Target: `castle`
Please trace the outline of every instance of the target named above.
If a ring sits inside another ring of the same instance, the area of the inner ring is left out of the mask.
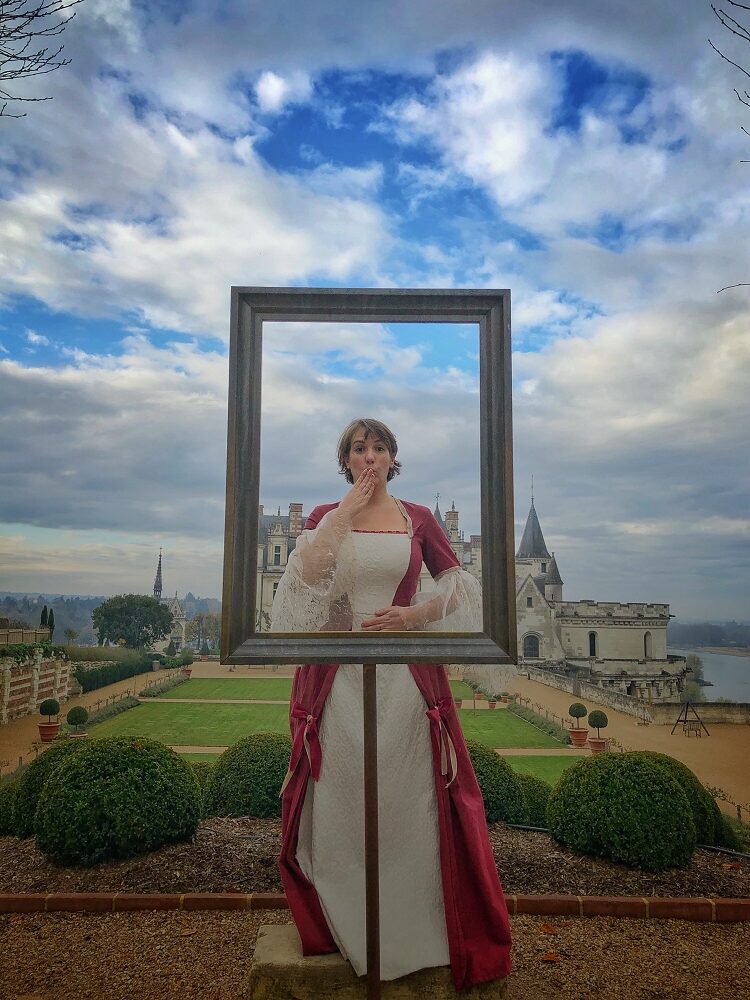
[[[640,602],[563,601],[563,583],[554,553],[548,552],[533,500],[515,559],[518,644],[518,662],[560,673],[573,674],[605,688],[648,701],[677,701],[686,681],[685,658],[667,653],[666,636],[670,616],[668,604]],[[265,514],[263,504],[258,509],[257,592],[257,628],[267,630],[274,597],[289,555],[304,526],[302,503],[289,503],[288,513]],[[453,504],[443,517],[437,501],[434,513],[464,569],[481,580],[481,535],[471,535],[467,541],[459,526],[459,513]],[[431,578],[423,566],[419,589],[430,589]]]

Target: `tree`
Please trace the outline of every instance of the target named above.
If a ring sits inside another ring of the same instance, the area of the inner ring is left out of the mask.
[[[47,626],[49,630],[49,637],[51,641],[54,633],[55,625],[54,609],[50,608],[50,609],[47,621]]]
[[[176,654],[176,648],[175,643],[173,638],[170,638],[170,641],[167,647],[165,653],[166,651],[167,656],[174,657]]]
[[[205,638],[207,642],[212,649],[217,649],[220,643],[221,631],[221,620],[220,615],[213,613],[206,613],[204,616],[204,621],[203,625]]]
[[[59,45],[55,51],[50,51],[44,40],[61,34],[70,21],[76,16],[76,12],[66,13],[83,0],[0,0],[0,110],[0,117],[24,117],[26,112],[12,113],[7,110],[9,102],[24,103],[47,101],[51,97],[25,97],[10,93],[6,88],[8,82],[47,74],[69,64],[69,59],[60,58],[64,45]]]
[[[168,607],[155,598],[141,595],[130,594],[116,596],[105,601],[93,610],[92,615],[93,626],[97,633],[99,644],[122,642],[132,648],[146,648],[169,635],[173,626],[173,616]]]
[[[197,612],[187,624],[186,631],[186,638],[188,642],[194,642],[200,646],[205,640],[205,627],[204,623],[205,617],[204,613]]]
[[[48,625],[48,609],[45,603],[41,613],[40,620],[40,627],[45,629]]]
[[[78,637],[79,633],[75,630],[71,628],[66,628],[63,634],[68,640],[68,644],[71,645],[74,640]]]

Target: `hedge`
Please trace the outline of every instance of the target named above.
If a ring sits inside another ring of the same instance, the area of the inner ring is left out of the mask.
[[[548,783],[535,775],[517,771],[516,777],[520,783],[526,809],[525,824],[545,828],[547,824],[546,811],[548,802],[552,789]]]
[[[288,735],[270,732],[259,732],[246,737],[234,744],[221,754],[208,776],[204,790],[204,814],[214,816],[251,816],[261,818],[281,816],[280,789],[287,771],[291,752],[291,740]]]
[[[550,796],[547,811],[548,826],[554,839],[578,852],[597,856],[649,871],[659,871],[688,864],[696,844],[696,831],[690,804],[680,784],[664,766],[643,754],[635,752],[623,754],[600,754],[580,760],[562,774]]]
[[[488,822],[503,821],[509,823],[524,823],[526,819],[526,804],[518,776],[503,759],[493,750],[474,740],[468,739],[466,743],[484,802],[486,818]]]
[[[200,786],[192,768],[170,748],[154,740],[142,737],[109,737],[86,744],[64,761],[44,787],[36,810],[35,823],[37,847],[56,863],[89,866],[110,858],[124,858],[154,850],[166,844],[190,839],[196,832],[201,812]]]
[[[79,751],[82,746],[80,741],[72,739],[63,739],[52,743],[34,759],[18,778],[13,811],[13,829],[17,837],[27,837],[33,834],[35,812],[46,782],[51,776],[69,756]]]

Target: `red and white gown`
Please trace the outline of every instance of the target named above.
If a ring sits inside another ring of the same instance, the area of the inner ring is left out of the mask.
[[[450,964],[458,990],[510,972],[510,935],[507,911],[487,834],[482,801],[454,707],[444,667],[437,665],[378,665],[377,679],[381,980],[395,979],[421,968]],[[340,950],[359,975],[366,974],[362,669],[360,665],[312,664],[296,669],[289,714],[294,746],[282,799],[281,877],[306,955]],[[481,627],[481,594],[478,583],[461,570],[449,542],[427,508],[399,501],[405,520],[405,532],[334,531],[328,513],[335,504],[313,510],[277,592],[272,627],[279,631],[358,628],[379,608],[394,605],[408,606],[413,600],[423,559],[444,598],[439,625],[461,631]],[[302,564],[312,542],[329,546],[332,558],[324,578],[312,585],[302,580]]]

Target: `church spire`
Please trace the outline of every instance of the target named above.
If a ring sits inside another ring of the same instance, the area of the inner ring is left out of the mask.
[[[160,546],[157,570],[154,585],[153,594],[154,598],[161,600],[162,590],[162,550]]]
[[[546,546],[532,498],[531,506],[519,548],[516,554],[516,558],[542,558],[547,559],[551,558]]]

